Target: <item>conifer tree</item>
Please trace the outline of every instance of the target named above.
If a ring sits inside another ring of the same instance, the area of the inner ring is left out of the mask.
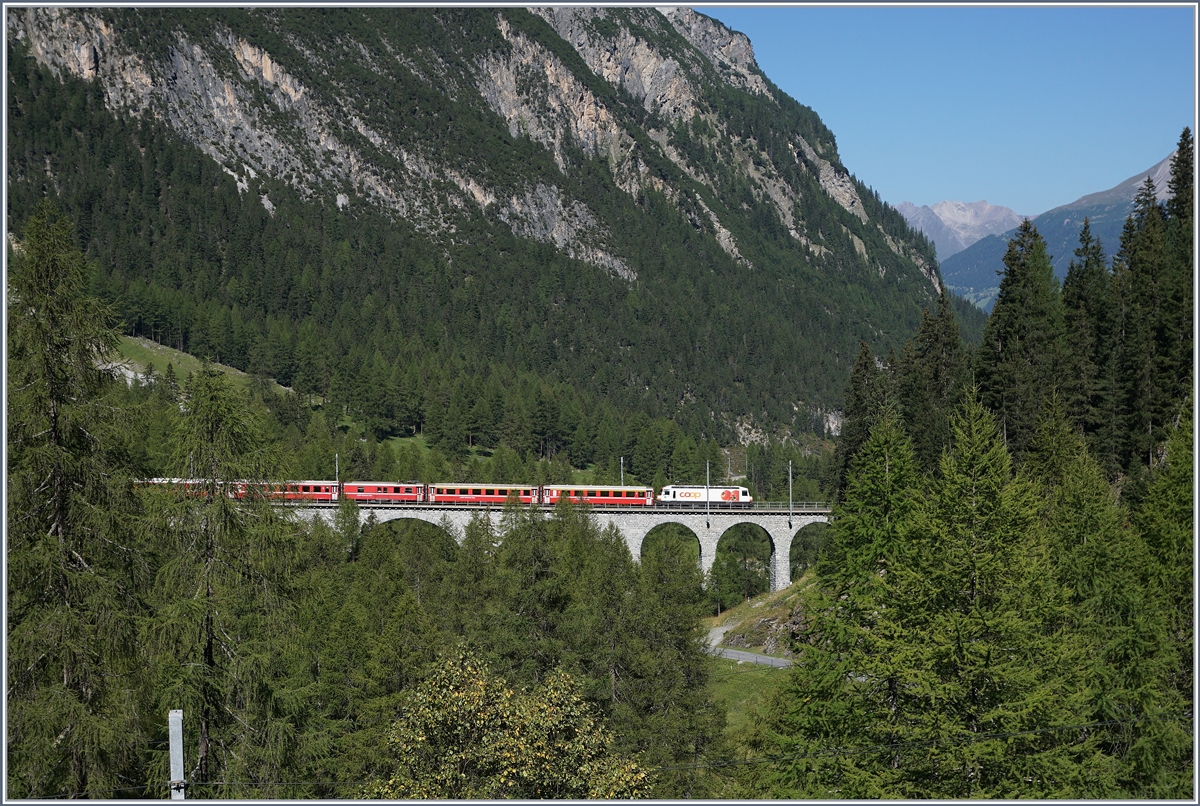
[[[1124,441],[1121,458],[1124,466],[1135,474],[1152,462],[1151,452],[1160,440],[1160,434],[1184,390],[1174,383],[1170,372],[1172,339],[1168,336],[1169,303],[1168,298],[1169,278],[1166,249],[1166,224],[1162,207],[1158,202],[1153,181],[1148,176],[1135,198],[1135,209],[1123,233],[1117,269],[1122,274],[1118,289],[1123,293],[1124,324],[1120,352],[1116,358],[1116,369],[1122,381],[1121,408]]]
[[[704,797],[706,782],[695,768],[722,737],[723,715],[714,705],[707,692],[708,678],[703,639],[699,626],[704,610],[702,576],[692,555],[676,541],[660,541],[644,548],[620,632],[625,645],[625,681],[618,683],[618,700],[611,709],[613,724],[621,727],[618,746],[624,754],[639,756],[647,766],[663,768],[655,777],[651,794],[656,797]]]
[[[1194,332],[1193,309],[1194,281],[1194,159],[1193,136],[1189,128],[1185,128],[1182,133],[1171,166],[1171,176],[1168,187],[1170,194],[1166,204],[1168,249],[1170,256],[1168,295],[1168,321],[1166,329],[1167,352],[1170,357],[1168,366],[1172,381],[1186,389],[1190,389],[1194,380],[1193,351]]]
[[[968,367],[963,344],[947,291],[943,290],[938,300],[936,316],[926,309],[916,332],[905,346],[896,371],[896,396],[901,406],[907,430],[911,437],[919,466],[925,473],[934,471],[943,450],[949,445],[949,416],[958,405],[968,382]]]
[[[1102,375],[1108,363],[1111,346],[1111,325],[1112,307],[1110,278],[1102,246],[1098,238],[1092,237],[1089,220],[1085,218],[1074,259],[1069,264],[1062,292],[1068,353],[1062,392],[1072,421],[1080,432],[1086,434],[1090,444],[1096,444],[1102,421],[1104,383]]]
[[[890,378],[876,365],[876,360],[866,343],[862,342],[846,388],[842,427],[839,436],[833,464],[834,476],[832,486],[835,497],[839,497],[844,490],[852,458],[865,442],[884,402],[891,397]]]
[[[544,519],[539,511],[510,508],[505,511],[500,545],[496,549],[484,581],[485,602],[482,610],[484,617],[478,640],[496,671],[511,680],[526,683],[537,683],[552,669],[560,665],[563,642],[560,620],[567,601],[567,592],[562,574],[555,562],[556,547],[552,545]]]
[[[940,476],[911,533],[911,563],[897,570],[895,582],[899,601],[892,634],[904,640],[896,662],[909,670],[902,689],[913,714],[904,734],[908,742],[932,742],[928,750],[915,750],[907,759],[906,794],[949,797],[1091,796],[1093,740],[1064,728],[1078,723],[1077,647],[1063,638],[1065,592],[1048,572],[1048,561],[1036,530],[1037,502],[1032,485],[1014,474],[994,418],[978,401],[968,401],[954,419],[952,448],[942,456]]]
[[[944,454],[933,490],[905,521],[901,548],[870,576],[859,571],[859,590],[870,592],[849,612],[854,595],[832,596],[830,610],[847,607],[846,619],[814,615],[823,629],[813,627],[782,699],[775,741],[766,745],[786,759],[777,766],[776,794],[824,797],[1034,797],[1094,795],[1096,740],[1066,728],[1077,724],[1081,708],[1074,670],[1080,660],[1077,645],[1063,639],[1065,592],[1050,576],[1036,534],[1037,502],[1030,484],[1016,477],[992,416],[979,402],[969,401],[953,421],[951,448]],[[883,478],[879,461],[861,467],[867,478]],[[840,524],[834,528],[869,532],[875,517],[860,526]],[[858,535],[849,542],[876,543]]]
[[[1170,639],[1177,655],[1171,681],[1190,709],[1194,707],[1193,695],[1194,679],[1194,625],[1195,591],[1193,585],[1194,573],[1194,499],[1193,416],[1190,397],[1180,408],[1178,423],[1170,429],[1162,457],[1154,467],[1147,493],[1134,515],[1134,522],[1147,544],[1152,558],[1152,578],[1163,593],[1169,620]]]
[[[978,355],[977,380],[983,403],[996,414],[1002,437],[1015,458],[1022,458],[1036,427],[1036,423],[1046,399],[1060,383],[1066,361],[1062,301],[1043,238],[1029,220],[1024,220],[1009,243],[1004,259],[1005,269],[996,303],[986,325]]]
[[[896,726],[906,721],[898,697],[902,670],[893,665],[895,658],[880,627],[897,603],[892,585],[919,504],[921,483],[911,443],[895,410],[885,407],[861,451],[853,458],[844,500],[836,506],[830,548],[817,565],[817,585],[807,590],[801,608],[807,619],[797,644],[798,662],[773,702],[768,735],[759,741],[760,750],[790,759],[775,768],[771,794],[780,797],[842,798],[896,796],[900,793],[876,776],[890,776],[891,756],[886,746],[894,742]]]
[[[121,425],[102,398],[113,382],[114,371],[107,366],[118,340],[112,311],[84,293],[91,271],[75,242],[71,225],[50,203],[42,203],[23,228],[9,255],[7,369],[7,685],[6,700],[7,794],[11,797],[118,797],[118,788],[142,783],[138,766],[148,727],[138,714],[143,664],[136,638],[136,619],[143,617],[147,559],[136,528],[137,510],[121,446]]]
[[[1045,498],[1045,534],[1056,579],[1068,590],[1070,640],[1081,652],[1079,688],[1084,694],[1082,720],[1097,724],[1097,793],[1106,797],[1154,798],[1182,796],[1183,771],[1191,750],[1182,718],[1182,700],[1169,683],[1178,660],[1172,651],[1168,627],[1173,605],[1164,597],[1156,562],[1138,533],[1130,527],[1100,466],[1088,455],[1081,436],[1071,428],[1061,407],[1048,409],[1034,444],[1030,466],[1043,486]]]
[[[219,371],[207,366],[191,376],[184,387],[173,474],[191,479],[186,490],[174,488],[147,490],[147,499],[153,503],[155,538],[164,553],[151,596],[156,614],[146,622],[144,639],[153,653],[156,682],[155,708],[164,714],[171,708],[181,708],[191,715],[185,726],[189,745],[196,748],[195,765],[186,775],[200,793],[213,794],[203,786],[224,777],[249,783],[238,794],[270,797],[272,792],[248,785],[255,780],[280,782],[291,745],[277,731],[286,729],[286,722],[279,721],[269,668],[273,645],[291,628],[289,599],[283,578],[295,546],[295,533],[269,504],[266,482],[277,477],[270,451],[264,450],[260,420]],[[156,756],[156,772],[166,775],[166,753]]]

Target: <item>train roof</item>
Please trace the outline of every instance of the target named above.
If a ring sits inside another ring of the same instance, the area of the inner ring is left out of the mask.
[[[538,485],[530,483],[505,483],[483,482],[474,481],[476,482],[435,482],[430,484],[431,487],[449,487],[460,488],[464,487],[477,488],[500,488],[523,489],[535,489]]]
[[[579,489],[596,490],[648,490],[653,488],[648,485],[623,486],[615,485],[599,485],[587,483],[577,483],[573,484],[544,485],[544,489],[565,490],[575,490]]]

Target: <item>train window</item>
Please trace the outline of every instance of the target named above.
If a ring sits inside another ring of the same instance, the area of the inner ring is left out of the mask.
[[[610,491],[604,490],[605,491],[600,491],[600,496],[603,497],[609,497],[610,495]]]
[[[412,488],[410,487],[405,487],[404,490],[405,494],[411,494],[412,492]]]
[[[356,488],[358,493],[363,493],[364,491],[364,487],[360,486]]]

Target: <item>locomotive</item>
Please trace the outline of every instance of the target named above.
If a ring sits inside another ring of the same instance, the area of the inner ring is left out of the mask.
[[[512,496],[522,504],[553,506],[565,499],[574,504],[585,503],[596,506],[697,506],[702,504],[733,505],[749,505],[753,499],[745,487],[710,487],[690,485],[668,485],[656,496],[653,486],[567,485],[517,485],[451,482],[427,484],[421,482],[304,480],[283,482],[229,482],[221,484],[225,496],[236,499],[257,496],[286,503],[333,504],[344,498],[363,504],[483,504],[502,505]],[[197,493],[205,482],[193,479],[156,478],[147,480],[148,484],[181,487],[187,492]]]

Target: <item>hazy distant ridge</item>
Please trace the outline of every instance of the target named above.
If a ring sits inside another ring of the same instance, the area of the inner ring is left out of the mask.
[[[910,202],[904,201],[896,208],[913,227],[920,230],[934,241],[939,259],[944,260],[989,235],[999,234],[1014,228],[1026,217],[1018,214],[1006,207],[992,205],[983,200],[972,203],[945,201],[919,207]]]

